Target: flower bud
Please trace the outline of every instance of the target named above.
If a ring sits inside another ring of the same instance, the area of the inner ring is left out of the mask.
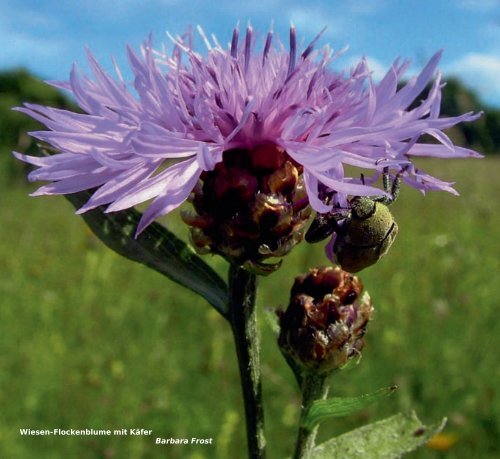
[[[368,293],[361,294],[363,287],[359,278],[350,274],[338,267],[312,268],[307,274],[297,277],[291,291],[291,299],[286,311],[280,313],[280,325],[279,346],[287,358],[291,359],[301,368],[308,371],[312,370],[322,374],[330,372],[343,366],[353,357],[359,355],[364,345],[364,335],[367,324],[371,317],[373,309]]]

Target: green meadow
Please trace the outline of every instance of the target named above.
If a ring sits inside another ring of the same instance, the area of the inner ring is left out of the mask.
[[[123,458],[244,458],[246,453],[243,410],[231,333],[225,321],[199,297],[145,267],[122,258],[100,244],[63,197],[29,198],[28,193],[34,187],[14,183],[0,188],[0,457],[12,459]],[[499,318],[500,258],[500,157],[489,157],[482,160],[424,161],[423,168],[455,182],[460,198],[444,193],[428,193],[426,197],[406,186],[392,209],[401,231],[392,250],[381,262],[359,274],[377,309],[366,336],[367,344],[359,364],[331,376],[332,394],[339,396],[355,396],[395,384],[400,388],[394,395],[355,415],[322,423],[319,441],[404,410],[415,409],[422,420],[431,424],[447,416],[448,426],[434,444],[407,457],[427,459],[500,458],[500,322]],[[286,305],[293,278],[310,267],[327,264],[322,245],[302,244],[286,258],[280,271],[260,281],[258,301],[262,339],[263,386],[270,458],[283,459],[292,452],[300,400],[295,383],[276,345],[264,311]],[[20,429],[151,429],[152,435],[68,436],[21,436]],[[155,445],[155,438],[213,438],[212,445]],[[224,276],[227,264],[217,257],[204,258]],[[174,217],[164,221],[182,237],[187,232]]]

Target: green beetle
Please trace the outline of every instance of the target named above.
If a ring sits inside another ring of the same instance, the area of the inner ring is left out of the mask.
[[[398,227],[391,213],[386,205],[366,197],[354,197],[350,202],[351,211],[350,215],[339,229],[337,233],[333,249],[339,264],[344,270],[355,273],[376,263],[382,256],[386,254],[395,239],[398,232]]]
[[[388,170],[384,170],[383,181],[384,189],[388,192],[387,196],[373,198],[356,196],[349,201],[349,210],[342,212],[334,211],[324,214],[317,214],[306,235],[306,241],[311,242],[317,242],[324,239],[335,232],[335,241],[333,247],[333,252],[340,266],[345,270],[351,272],[358,272],[365,268],[374,264],[387,252],[397,236],[398,226],[387,206],[395,200],[399,193],[400,180],[397,174],[391,187]]]

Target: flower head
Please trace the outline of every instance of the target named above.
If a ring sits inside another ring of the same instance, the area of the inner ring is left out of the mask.
[[[18,109],[46,125],[48,131],[31,132],[32,136],[53,146],[59,153],[41,158],[15,153],[18,158],[38,167],[29,176],[30,180],[44,180],[50,182],[37,190],[34,195],[66,194],[91,189],[96,191],[78,213],[106,204],[106,212],[120,211],[151,200],[137,228],[138,234],[152,222],[181,205],[200,184],[216,180],[211,173],[227,177],[207,187],[210,193],[238,189],[238,202],[244,202],[248,193],[264,193],[260,207],[275,213],[280,225],[286,213],[291,222],[287,231],[301,232],[303,216],[298,214],[298,195],[317,212],[324,213],[336,206],[348,206],[348,197],[384,194],[374,183],[384,169],[417,189],[454,191],[450,184],[419,171],[412,162],[413,157],[428,156],[443,158],[480,156],[473,151],[455,146],[442,131],[459,123],[476,119],[479,115],[470,113],[455,117],[440,118],[441,75],[436,71],[441,53],[434,55],[419,75],[411,79],[402,87],[398,86],[409,63],[396,60],[380,83],[375,83],[364,58],[350,72],[338,73],[328,66],[336,57],[327,45],[319,52],[314,49],[318,37],[302,51],[297,48],[295,29],[291,26],[288,49],[269,32],[261,47],[257,46],[254,32],[249,25],[243,40],[239,40],[239,30],[235,28],[230,46],[224,47],[214,38],[212,42],[199,30],[208,50],[203,56],[193,49],[190,36],[173,38],[172,53],[154,50],[151,38],[143,44],[140,55],[128,48],[129,63],[134,76],[133,89],[124,81],[118,68],[116,79],[105,72],[89,51],[88,57],[94,78],[83,77],[76,68],[72,68],[69,83],[52,83],[71,92],[83,113],[30,104]],[[277,171],[273,184],[282,176],[298,184],[305,191],[298,194],[272,190],[268,177]],[[240,167],[240,176],[231,178],[232,156],[250,156],[252,167]],[[372,176],[346,176],[344,169],[346,165],[372,170]],[[431,80],[432,86],[426,99],[414,108],[409,108]],[[439,143],[430,145],[418,142],[423,133],[434,137]],[[288,245],[289,236],[280,240],[271,252]],[[217,244],[210,235],[203,234],[211,245]],[[250,175],[258,168],[261,176],[256,179]],[[208,224],[204,213],[198,226]]]
[[[361,295],[363,288],[360,279],[351,275],[339,267],[312,268],[307,274],[297,277],[291,291],[291,299],[286,311],[280,313],[280,327],[279,344],[282,351],[287,358],[291,359],[303,369],[326,373],[342,367],[352,358],[359,355],[364,345],[365,330],[373,312],[373,308],[368,294]]]

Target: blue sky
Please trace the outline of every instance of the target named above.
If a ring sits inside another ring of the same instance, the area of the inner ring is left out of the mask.
[[[234,0],[203,1],[199,0],[0,0],[0,69],[23,65],[46,79],[67,79],[71,65],[75,62],[86,69],[84,48],[86,44],[109,69],[112,55],[121,66],[126,67],[125,43],[137,48],[151,31],[154,35],[156,45],[170,44],[165,32],[180,34],[190,25],[201,25],[207,33],[215,33],[221,43],[230,41],[232,29],[238,21],[244,28],[249,20],[263,37],[273,20],[275,31],[286,41],[288,28],[291,21],[296,25],[298,36],[306,42],[312,39],[323,26],[329,27],[321,41],[328,42],[337,50],[349,44],[349,50],[339,63],[349,66],[362,55],[366,55],[376,76],[381,74],[399,55],[413,60],[412,71],[416,72],[434,52],[441,48],[446,50],[440,67],[446,75],[457,75],[478,92],[485,103],[500,106],[500,0],[313,0],[305,1],[265,0],[249,0],[239,3]]]

